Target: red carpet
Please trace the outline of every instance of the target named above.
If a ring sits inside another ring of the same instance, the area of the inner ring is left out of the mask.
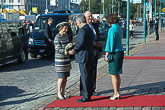
[[[165,95],[140,95],[138,96],[121,96],[120,100],[116,100],[112,101],[109,99],[109,96],[92,96],[92,98],[91,102],[86,102],[82,103],[76,102],[76,100],[82,98],[81,96],[76,96],[69,98],[71,99],[61,100],[56,100],[50,104],[45,107],[45,108],[62,107],[126,107],[143,106],[165,106]]]
[[[163,56],[124,56],[124,59],[130,59],[139,60],[143,59],[156,60],[165,60],[165,57]]]

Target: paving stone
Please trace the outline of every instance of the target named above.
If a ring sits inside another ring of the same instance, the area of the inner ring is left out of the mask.
[[[74,110],[84,110],[84,107],[79,107]]]
[[[116,107],[111,107],[107,110],[116,110],[118,108]]]
[[[143,107],[142,110],[151,110],[151,107]]]
[[[147,95],[154,95],[158,92],[158,88],[151,88],[149,94]]]
[[[116,110],[125,110],[125,108],[123,107],[117,107]]]
[[[98,110],[102,107],[92,107],[92,110]]]
[[[135,95],[141,95],[143,90],[141,89],[137,89],[134,94]]]
[[[161,107],[160,106],[161,110],[165,110],[165,107]]]
[[[133,110],[134,107],[127,107],[123,110]]]
[[[71,108],[67,108],[67,110],[75,110],[77,108],[69,107]]]
[[[161,110],[161,107],[152,107],[152,110]]]
[[[134,107],[133,110],[142,110],[142,107]]]
[[[102,107],[98,110],[108,110],[110,108],[108,107]]]
[[[61,108],[59,107],[55,107],[55,108],[50,109],[52,110],[59,110]],[[45,108],[44,110],[46,110]]]

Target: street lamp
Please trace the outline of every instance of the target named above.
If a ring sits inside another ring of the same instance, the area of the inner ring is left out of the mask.
[[[126,33],[126,55],[129,55],[129,9],[130,3],[129,5],[130,0],[127,0],[127,20]]]
[[[146,44],[146,37],[145,39],[146,31],[145,33],[146,29],[145,26],[146,28],[146,21],[145,23],[146,19],[146,0],[144,0],[144,15],[143,22],[144,26],[143,39],[143,43]]]
[[[160,14],[159,12],[160,16],[160,31],[162,31],[162,23],[161,15],[162,7],[161,6],[162,4],[160,0]]]
[[[104,0],[103,1],[103,18],[104,16]]]

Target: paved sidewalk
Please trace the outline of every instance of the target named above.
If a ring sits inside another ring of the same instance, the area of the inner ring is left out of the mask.
[[[120,92],[121,90],[121,95],[165,95],[165,60],[125,60],[123,66],[123,73],[121,76],[122,80],[121,87]],[[153,41],[149,43],[146,45],[140,45],[134,49],[129,52],[134,56],[165,56],[165,31],[163,31],[159,33],[160,39],[159,41]],[[99,110],[165,110],[165,107],[99,107],[69,108],[57,108],[59,107],[54,108],[44,109],[44,107],[52,102],[57,99],[56,95],[55,93],[52,97],[41,103],[31,110],[43,110],[41,109],[48,110]],[[108,73],[108,66],[106,62],[104,62],[104,58],[103,58],[99,60],[99,64],[103,65],[98,67],[97,86],[97,92],[102,96],[111,96],[113,93],[113,89],[110,76]],[[79,81],[71,85],[68,84],[67,87],[66,92],[68,96],[75,96],[79,95]]]

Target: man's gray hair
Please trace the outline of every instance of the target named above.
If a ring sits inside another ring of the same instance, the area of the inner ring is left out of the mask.
[[[82,14],[78,15],[76,18],[76,20],[80,20],[82,23],[86,23],[86,17]]]

